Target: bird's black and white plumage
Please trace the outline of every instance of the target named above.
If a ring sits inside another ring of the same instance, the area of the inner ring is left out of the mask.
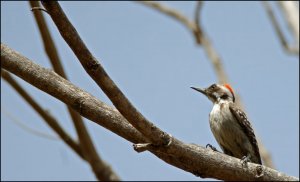
[[[209,87],[205,89],[203,89],[192,87],[194,89],[202,93],[208,97],[212,101],[214,105],[212,110],[209,115],[209,121],[211,130],[218,143],[222,149],[225,154],[242,159],[247,156],[252,163],[262,164],[260,155],[259,150],[256,139],[253,129],[244,112],[236,106],[235,102],[235,98],[233,90],[230,85],[226,84],[222,85],[218,84],[214,84]]]

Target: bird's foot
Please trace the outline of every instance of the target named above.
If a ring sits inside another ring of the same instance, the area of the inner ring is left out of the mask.
[[[207,149],[209,147],[210,148],[214,151],[217,151],[218,153],[218,151],[215,147],[210,144],[207,144],[206,147]]]
[[[247,156],[243,156],[241,160],[242,164],[243,167],[247,167],[247,162],[251,162],[250,157],[251,159],[251,155],[249,153]]]

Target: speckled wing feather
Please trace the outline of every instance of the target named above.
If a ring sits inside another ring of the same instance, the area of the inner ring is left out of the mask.
[[[236,107],[234,103],[231,103],[229,106],[230,110],[234,116],[237,120],[239,124],[249,139],[253,147],[253,148],[255,154],[255,158],[257,159],[251,159],[254,161],[251,161],[258,164],[262,164],[260,155],[258,146],[254,132],[252,127],[250,123],[247,118],[246,114],[241,110]]]

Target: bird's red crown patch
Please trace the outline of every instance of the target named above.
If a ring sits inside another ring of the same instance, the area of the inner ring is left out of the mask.
[[[229,84],[224,84],[224,85],[232,94],[233,96],[234,94],[234,92],[232,88]]]

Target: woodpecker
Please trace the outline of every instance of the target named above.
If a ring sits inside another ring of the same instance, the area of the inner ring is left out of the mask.
[[[241,159],[242,159],[243,163],[249,161],[256,163],[261,165],[262,164],[258,146],[256,138],[252,127],[244,112],[236,106],[234,92],[232,88],[229,84],[213,84],[207,88],[203,89],[194,87],[190,87],[193,89],[200,92],[213,102],[213,108],[209,115],[209,121],[211,130],[216,140],[225,154]],[[211,146],[210,144],[207,145]]]

